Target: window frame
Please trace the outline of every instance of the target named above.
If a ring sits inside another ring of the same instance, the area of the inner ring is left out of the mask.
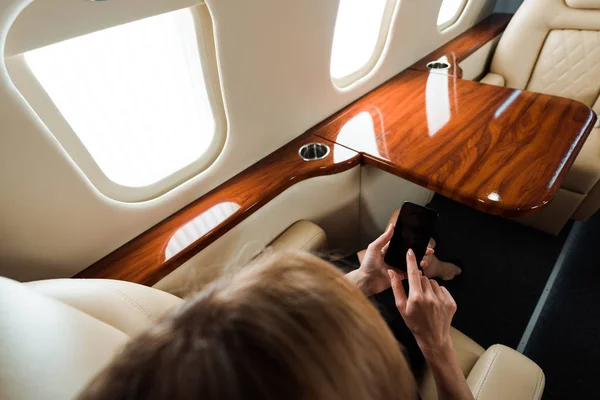
[[[117,183],[108,178],[93,158],[77,134],[71,127],[32,72],[25,61],[24,53],[9,56],[4,59],[10,78],[25,100],[53,137],[57,140],[68,156],[99,192],[112,199],[123,202],[134,203],[152,200],[172,190],[205,170],[214,163],[222,151],[227,137],[227,122],[216,57],[216,49],[212,18],[206,4],[203,2],[195,6],[166,12],[172,12],[188,9],[192,15],[206,90],[215,124],[213,135],[209,146],[196,160],[171,174],[149,185],[138,187],[125,186]]]
[[[370,57],[366,63],[360,68],[352,73],[341,78],[336,78],[331,75],[331,64],[333,53],[333,34],[331,38],[329,68],[330,67],[329,73],[330,77],[336,88],[341,89],[345,89],[366,77],[375,67],[380,61],[386,44],[388,40],[393,18],[396,10],[401,0],[386,0],[386,4],[384,10],[380,26],[377,40]],[[339,15],[339,5],[336,17],[336,21],[334,27],[334,36],[337,25],[337,18]]]
[[[447,21],[442,24],[437,25],[439,31],[441,32],[451,27],[456,24],[462,15],[463,15],[469,1],[470,0],[461,0],[461,4],[458,8],[454,16]],[[440,8],[437,16],[438,19],[442,8],[443,4],[446,0],[442,0],[440,4]],[[436,25],[438,20],[436,18]]]

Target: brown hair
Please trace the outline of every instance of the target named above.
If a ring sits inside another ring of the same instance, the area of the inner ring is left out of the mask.
[[[342,399],[349,400],[414,399],[416,395],[414,380],[397,342],[376,310],[364,296],[344,279],[341,273],[328,263],[308,254],[290,251],[263,254],[235,276],[214,283],[165,317],[156,325],[129,343],[121,354],[85,390],[79,399],[229,399]]]

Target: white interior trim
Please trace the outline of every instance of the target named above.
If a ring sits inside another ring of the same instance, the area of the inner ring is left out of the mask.
[[[154,183],[141,187],[129,187],[115,182],[105,175],[80,139],[38,81],[24,60],[23,53],[5,58],[6,66],[13,82],[34,111],[56,138],[64,149],[96,188],[105,195],[118,201],[131,202],[147,201],[163,194],[196,175],[214,162],[222,149],[226,138],[226,118],[218,77],[211,18],[205,3],[191,8],[196,30],[199,51],[207,92],[211,105],[215,126],[211,142],[206,150],[195,161]],[[19,24],[20,16],[14,24]],[[8,37],[17,40],[16,36]]]
[[[66,39],[72,34],[84,34],[87,26],[94,30],[197,4],[190,0],[124,0],[95,3],[83,0],[36,0],[45,13],[29,16],[27,26],[11,27],[23,9],[30,5],[30,0],[4,0],[0,6],[0,86],[0,186],[0,274],[24,280],[71,276],[232,177],[334,113],[362,96],[489,15],[495,4],[494,0],[470,1],[456,24],[439,33],[436,22],[441,0],[400,1],[394,11],[384,49],[375,67],[363,78],[342,90],[336,87],[330,76],[331,41],[338,5],[337,1],[307,0],[292,2],[277,0],[206,0],[214,25],[218,71],[227,124],[227,137],[221,153],[207,169],[159,197],[140,203],[126,203],[109,198],[93,186],[16,88],[8,74],[3,58],[43,44],[33,39],[53,42]],[[8,33],[28,33],[16,48],[6,48]],[[55,28],[55,34],[39,34],[41,28]]]

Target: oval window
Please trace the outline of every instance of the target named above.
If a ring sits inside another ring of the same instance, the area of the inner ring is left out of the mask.
[[[438,17],[437,24],[440,31],[454,24],[458,19],[462,13],[466,5],[467,0],[443,0]]]
[[[331,58],[330,72],[335,84],[340,87],[347,86],[364,76],[374,67],[380,56],[386,40],[393,11],[395,4],[395,0],[340,0],[334,33]]]
[[[24,94],[29,101],[34,97],[46,97],[46,108],[52,108],[62,116],[62,126],[48,126],[94,184],[98,183],[98,171],[118,187],[107,190],[119,200],[134,201],[155,197],[197,173],[214,160],[224,140],[223,124],[214,116],[221,114],[213,110],[202,63],[194,9],[183,9],[98,31],[26,52],[19,56],[41,90]],[[36,111],[44,106],[30,102]],[[97,185],[104,194],[106,182]],[[95,164],[96,168],[86,168],[86,164]],[[94,160],[80,162],[85,156]],[[118,188],[125,189],[121,197]]]

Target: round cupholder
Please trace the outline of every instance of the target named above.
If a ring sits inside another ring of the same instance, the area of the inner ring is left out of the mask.
[[[303,160],[307,161],[311,161],[320,160],[328,156],[330,149],[328,145],[320,143],[310,143],[304,145],[299,149],[298,153]]]
[[[435,70],[444,69],[448,69],[450,66],[450,64],[443,62],[433,61],[435,62],[430,62],[427,64],[427,68],[432,69],[437,69]]]

